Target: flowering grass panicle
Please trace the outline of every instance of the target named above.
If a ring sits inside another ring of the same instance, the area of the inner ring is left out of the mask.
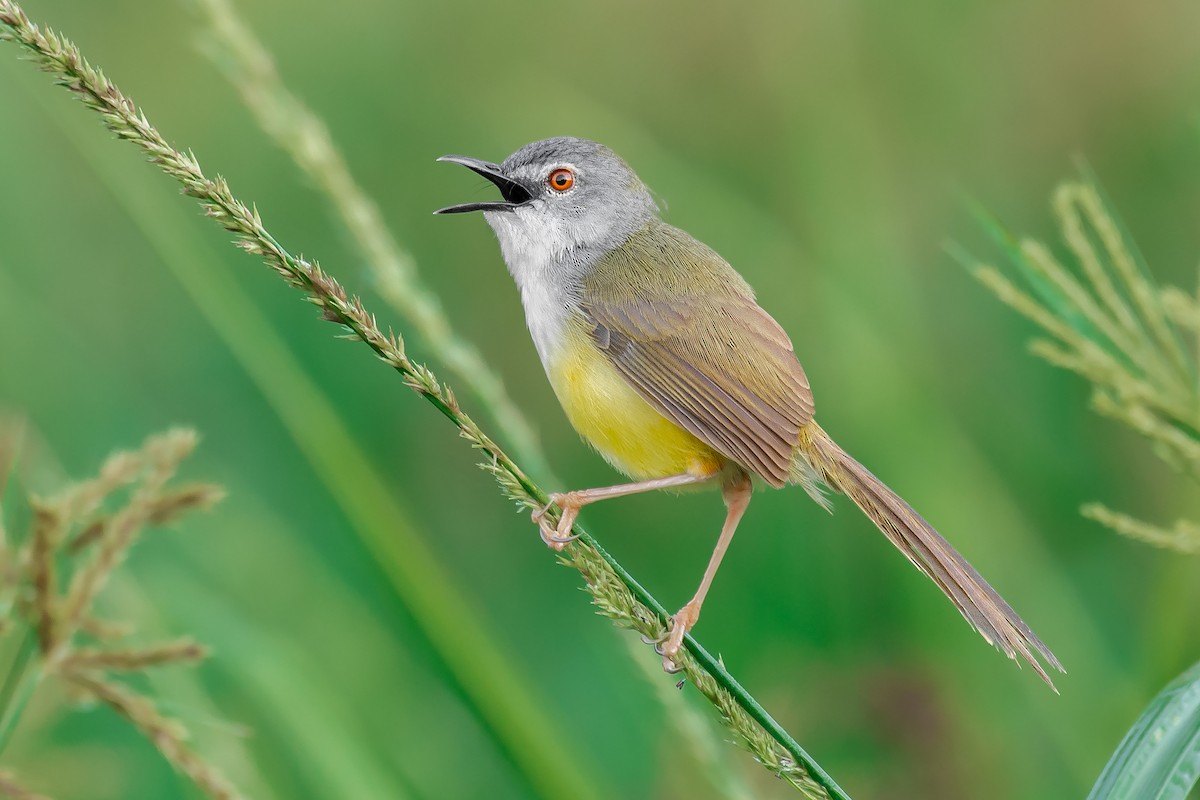
[[[979,211],[980,218],[1027,288],[1022,288],[1000,269],[954,250],[953,254],[1005,303],[1035,323],[1049,338],[1034,339],[1030,350],[1052,364],[1075,373],[1092,383],[1092,409],[1130,427],[1149,441],[1155,453],[1178,471],[1200,482],[1200,382],[1196,359],[1200,353],[1200,300],[1177,289],[1159,287],[1130,237],[1104,199],[1093,178],[1065,183],[1057,189],[1052,203],[1074,269],[1056,258],[1050,247],[1038,241],[1013,235],[988,213]],[[1144,522],[1095,502],[1083,506],[1082,514],[1122,534],[1183,553],[1200,553],[1200,525],[1184,518],[1168,526]]]
[[[47,497],[30,497],[29,531],[8,530],[0,549],[0,589],[5,633],[24,636],[0,690],[0,753],[11,739],[33,692],[49,678],[61,681],[72,694],[106,705],[141,731],[164,757],[210,797],[231,800],[242,797],[229,781],[187,745],[188,732],[182,723],[161,714],[152,700],[123,683],[120,676],[166,666],[196,664],[205,658],[208,650],[189,637],[137,645],[123,643],[136,631],[133,624],[97,620],[93,610],[95,601],[145,530],[170,525],[192,511],[210,509],[224,494],[219,486],[196,483],[176,488],[170,484],[181,462],[192,452],[198,438],[191,430],[177,429],[149,438],[139,450],[118,452],[107,459],[96,476]],[[21,425],[0,420],[0,482],[7,482],[19,461]],[[0,796],[15,798],[40,797],[24,789],[11,775],[0,774]],[[0,507],[0,521],[11,509]]]

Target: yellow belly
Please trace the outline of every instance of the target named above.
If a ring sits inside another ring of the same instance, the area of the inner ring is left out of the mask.
[[[547,370],[551,384],[571,423],[584,439],[618,470],[638,480],[645,480],[687,473],[699,475],[713,474],[721,469],[723,457],[691,434],[663,416],[638,395],[595,346],[586,332],[577,328],[568,332],[561,347]]]

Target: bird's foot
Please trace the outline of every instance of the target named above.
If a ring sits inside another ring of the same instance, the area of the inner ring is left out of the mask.
[[[532,513],[532,520],[538,525],[541,538],[546,545],[557,552],[561,552],[567,544],[580,537],[570,533],[582,505],[574,492],[566,493],[554,493],[549,496],[550,503]],[[558,523],[553,527],[545,517],[551,506],[556,505],[561,509]]]
[[[669,674],[679,673],[684,668],[677,660],[678,653],[682,648],[684,638],[699,619],[700,605],[693,600],[680,609],[672,618],[670,627],[666,636],[655,645],[655,650],[663,659],[662,663],[664,671]]]

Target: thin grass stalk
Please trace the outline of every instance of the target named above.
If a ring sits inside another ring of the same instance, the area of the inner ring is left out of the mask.
[[[1200,359],[1200,322],[1198,323],[1192,326],[1194,338],[1193,343],[1194,351]],[[1198,279],[1193,301],[1191,308],[1195,311],[1200,311],[1200,270],[1198,270]],[[1200,371],[1198,371],[1194,379],[1195,392],[1197,397],[1200,398]],[[1199,321],[1200,319],[1200,313],[1194,313],[1193,317]],[[1166,306],[1167,295],[1164,295],[1164,306]],[[1200,414],[1200,407],[1196,410]]]
[[[1081,510],[1083,516],[1098,522],[1128,537],[1142,541],[1152,545],[1187,555],[1200,555],[1200,525],[1184,519],[1177,520],[1173,528],[1167,529],[1153,525],[1113,510],[1101,504],[1093,503],[1084,506]]]
[[[383,333],[359,299],[351,296],[315,262],[292,256],[265,228],[257,211],[238,201],[222,178],[207,179],[194,156],[173,149],[135,106],[99,71],[82,58],[74,45],[53,32],[37,29],[13,0],[0,0],[0,35],[24,46],[42,69],[54,75],[89,107],[100,113],[107,128],[140,147],[158,167],[181,183],[186,194],[197,199],[208,214],[236,236],[239,247],[257,256],[322,310],[322,318],[340,325],[369,346],[381,360],[401,373],[403,380],[457,426],[461,435],[486,456],[482,466],[494,476],[506,495],[525,509],[541,508],[547,501],[545,493],[461,410],[454,395],[430,370],[409,360],[397,335]],[[718,662],[689,636],[685,641],[686,653],[679,659],[684,673],[716,707],[726,722],[763,765],[813,798],[848,798],[835,782]],[[626,626],[661,637],[670,619],[666,610],[584,531],[576,527],[580,539],[564,552],[564,559],[583,573],[596,603]]]
[[[198,669],[155,669],[144,672],[151,697],[170,698],[171,707],[186,711],[187,719],[207,721],[194,730],[197,750],[204,752],[210,763],[218,765],[247,798],[258,800],[280,800],[277,787],[268,785],[263,773],[266,767],[263,748],[265,738],[242,722],[244,709],[239,706],[237,721],[228,718],[216,704],[206,684],[213,670],[229,664],[231,655],[227,651],[217,663],[209,662],[203,673]],[[128,615],[137,619],[140,635],[154,639],[168,635],[170,625],[183,624],[187,621],[177,617],[172,608],[170,624],[163,615],[173,603],[164,603],[163,599],[169,592],[174,602],[175,582],[163,582],[161,591],[149,594],[143,584],[128,574],[106,591],[105,605],[118,615]],[[193,663],[185,658],[173,664],[189,665]],[[204,603],[196,600],[194,607],[208,609]],[[198,626],[189,624],[187,629],[198,632]],[[184,537],[183,542],[195,541],[190,537]],[[121,639],[133,632],[124,631]],[[104,631],[88,632],[93,636]]]
[[[517,460],[531,466],[529,471],[547,481],[555,480],[531,423],[508,396],[501,381],[471,344],[455,336],[436,294],[421,283],[413,257],[402,250],[385,225],[377,205],[355,181],[325,122],[284,84],[273,56],[228,0],[191,0],[209,25],[211,38],[202,49],[238,92],[262,128],[286,152],[328,198],[373,271],[380,295],[413,323],[428,345],[457,377],[467,383],[494,418]],[[708,766],[717,772],[715,742],[702,728],[708,724],[658,680],[660,701],[677,717],[676,722]],[[713,778],[730,788],[737,783],[737,776],[726,770]],[[647,669],[644,659],[634,658],[640,669]],[[735,795],[749,796],[744,787]]]
[[[1112,369],[1114,362],[1079,355],[1049,341],[1038,339],[1030,343],[1030,352],[1054,366],[1074,372],[1092,382],[1097,388],[1093,396],[1095,408],[1102,413],[1124,419],[1128,415],[1141,419],[1153,418],[1157,424],[1166,425],[1162,421],[1162,414],[1174,415],[1172,409],[1164,409],[1159,395],[1155,394],[1153,388],[1141,380],[1133,378],[1120,369]],[[1200,441],[1174,426],[1170,426],[1175,432],[1171,438],[1179,443],[1178,449],[1184,454],[1200,452]],[[1144,426],[1133,426],[1139,430]]]
[[[1117,324],[1136,341],[1136,349],[1128,352],[1132,364],[1143,371],[1178,403],[1186,403],[1189,396],[1190,369],[1173,334],[1165,333],[1172,345],[1164,345],[1162,328],[1168,328],[1162,301],[1156,297],[1152,302],[1144,298],[1153,293],[1132,264],[1110,217],[1099,205],[1095,187],[1078,183],[1066,183],[1055,194],[1054,207],[1068,244],[1078,260],[1092,288],[1110,308]],[[1128,293],[1133,297],[1146,324],[1139,322],[1110,279],[1093,244],[1093,237],[1098,237]],[[1147,332],[1147,326],[1154,331],[1154,339]]]
[[[271,55],[227,0],[191,0],[209,25],[210,47],[203,48],[240,95],[262,128],[295,162],[327,198],[372,271],[379,291],[386,301],[406,317],[447,369],[481,401],[516,457],[531,467],[530,471],[548,481],[552,477],[533,427],[508,394],[500,378],[473,345],[461,338],[454,331],[436,294],[422,283],[413,257],[401,248],[384,223],[380,209],[355,180],[324,122],[283,84]]]
[[[1174,286],[1161,288],[1160,296],[1164,311],[1170,321],[1192,335],[1191,344],[1192,351],[1200,357],[1200,270],[1198,270],[1198,279],[1196,288],[1190,296]],[[1191,382],[1193,395],[1200,403],[1200,372]],[[1200,420],[1200,405],[1195,410],[1196,417]]]
[[[0,635],[8,633],[13,623],[10,612],[19,598],[22,586],[21,579],[28,561],[30,548],[10,539],[5,520],[5,495],[21,454],[24,437],[24,421],[20,418],[6,418],[0,411]],[[0,718],[4,713],[4,706],[0,703]]]
[[[0,408],[0,512],[3,508],[3,502],[7,487],[21,450],[24,429],[24,423],[19,417],[14,419],[6,417]],[[7,538],[3,533],[3,516],[0,514],[0,545],[7,545]]]
[[[1103,312],[1080,282],[1058,262],[1044,245],[1034,240],[1023,240],[1020,245],[1020,251],[1028,264],[1040,272],[1073,308],[1101,332],[1117,349],[1135,363],[1138,353],[1137,349],[1126,336]]]
[[[188,638],[135,648],[75,650],[72,639],[77,627],[63,614],[71,597],[82,603],[81,620],[89,621],[92,600],[144,523],[168,521],[205,504],[219,494],[210,487],[196,484],[169,490],[164,486],[197,439],[193,431],[175,430],[149,439],[137,453],[119,453],[106,461],[98,477],[78,484],[48,500],[29,498],[33,512],[28,535],[23,537],[15,585],[26,590],[15,603],[16,616],[28,624],[0,691],[0,752],[7,745],[18,725],[28,701],[45,678],[55,676],[67,678],[85,668],[95,680],[105,682],[111,693],[122,695],[124,706],[131,710],[153,708],[151,702],[127,688],[109,681],[108,672],[125,673],[181,663],[196,663],[207,651]],[[106,495],[140,478],[125,507],[115,515],[112,536],[102,539],[90,563],[75,573],[65,592],[59,592],[58,567],[66,537],[103,503]],[[223,800],[240,797],[217,772],[196,754],[161,740],[168,735],[180,743],[187,734],[181,723],[159,717],[156,725],[140,727],[169,758],[178,753],[174,763],[211,796]]]
[[[43,653],[49,652],[53,647],[56,639],[55,630],[58,626],[55,611],[58,581],[55,557],[58,541],[62,534],[63,518],[58,508],[43,501],[33,501],[32,555],[31,559],[34,594],[34,610],[37,617],[37,628],[40,648]]]
[[[1092,287],[1111,313],[1120,329],[1136,343],[1136,352],[1129,353],[1135,364],[1152,365],[1155,371],[1164,374],[1164,367],[1159,350],[1150,342],[1145,329],[1138,321],[1128,304],[1117,290],[1094,247],[1091,239],[1085,231],[1078,203],[1080,187],[1076,184],[1064,184],[1055,191],[1053,202],[1066,242],[1077,258]]]
[[[1193,340],[1192,345],[1196,359],[1200,360],[1200,270],[1196,270],[1196,287],[1195,292],[1189,305],[1193,312],[1192,317],[1199,322],[1192,325]],[[1197,368],[1193,383],[1195,396],[1200,402],[1200,368]],[[1163,307],[1168,308],[1169,293],[1163,293]],[[1200,408],[1196,408],[1196,414],[1200,415]]]
[[[257,717],[257,736],[297,760],[286,766],[291,778],[304,786],[309,796],[332,800],[417,800],[422,797],[434,800],[443,795],[425,794],[409,784],[408,769],[398,766],[394,757],[378,752],[379,741],[363,742],[368,733],[360,724],[365,718],[342,697],[328,691],[326,684],[334,676],[273,627],[257,625],[243,614],[234,593],[224,591],[213,597],[211,577],[202,579],[189,571],[167,568],[155,583],[171,587],[184,618],[225,642],[224,647],[247,653],[233,668],[240,691],[246,692],[247,713]],[[471,770],[477,756],[473,749],[458,748],[460,767]],[[520,795],[531,799],[542,796],[535,786]],[[550,757],[544,742],[540,742],[544,760]],[[203,565],[206,573],[215,566],[211,560]],[[578,797],[578,793],[551,797]]]
[[[685,696],[671,684],[662,680],[662,672],[657,659],[647,658],[633,640],[627,640],[629,649],[635,663],[667,711],[679,735],[679,740],[671,738],[668,745],[674,753],[681,744],[690,751],[693,759],[703,770],[709,782],[720,795],[728,800],[754,800],[755,795],[747,783],[725,756],[727,750],[716,736],[707,718],[689,704]]]
[[[1078,194],[1078,201],[1103,243],[1109,256],[1143,316],[1150,326],[1160,346],[1171,358],[1182,375],[1189,376],[1193,371],[1191,363],[1183,351],[1178,339],[1170,327],[1160,297],[1152,290],[1148,274],[1144,266],[1137,263],[1133,252],[1127,244],[1128,239],[1108,211],[1093,181],[1080,187]]]
[[[567,738],[540,708],[525,676],[513,668],[447,569],[443,567],[410,521],[411,515],[356,441],[331,401],[307,373],[277,331],[263,320],[239,284],[213,266],[220,260],[210,253],[210,241],[193,230],[191,216],[173,210],[139,173],[131,173],[107,157],[107,143],[81,133],[65,116],[62,109],[34,91],[28,101],[41,104],[84,158],[171,272],[273,410],[290,437],[347,518],[350,528],[374,559],[439,656],[449,676],[539,796],[586,799],[597,795],[599,780],[580,750],[565,750],[556,760],[547,760],[542,742]],[[1,298],[4,272],[0,269]]]
[[[1177,426],[1164,420],[1144,405],[1134,402],[1117,402],[1109,393],[1097,390],[1093,395],[1092,406],[1098,413],[1121,421],[1154,444],[1164,448],[1182,460],[1177,466],[1182,471],[1189,471],[1200,478],[1200,442]]]
[[[1135,399],[1177,419],[1190,420],[1195,416],[1189,404],[1181,404],[1177,398],[1166,394],[1131,372],[1127,365],[1113,356],[1099,345],[1076,330],[1019,288],[993,265],[971,265],[974,276],[1003,302],[1075,350],[1069,355],[1060,349],[1050,352],[1058,365],[1076,372],[1097,383],[1111,386],[1125,399]]]
[[[1078,206],[1079,184],[1063,184],[1056,189],[1053,199],[1053,205],[1060,222],[1067,244],[1079,259],[1082,268],[1098,294],[1122,328],[1131,336],[1146,343],[1146,332],[1116,288],[1084,230]]]
[[[104,535],[98,542],[91,561],[80,569],[73,577],[54,628],[55,636],[43,653],[52,664],[61,654],[59,647],[77,632],[92,605],[94,599],[111,576],[115,568],[125,557],[141,529],[150,521],[156,509],[156,499],[167,482],[173,477],[180,462],[194,449],[197,439],[194,431],[176,430],[149,440],[145,448],[149,469],[143,481],[125,506],[115,514]]]
[[[1057,317],[1020,289],[997,268],[990,265],[974,265],[971,270],[978,280],[989,288],[1004,302],[1048,332],[1082,352],[1090,349],[1096,351],[1098,356],[1107,356],[1100,348],[1079,333],[1067,323]]]
[[[39,637],[32,627],[23,634],[21,643],[9,667],[3,684],[0,688],[0,755],[5,750],[13,735],[26,705],[40,681],[41,673],[36,664],[39,650]]]
[[[177,640],[142,648],[129,648],[117,650],[94,648],[78,648],[62,659],[60,669],[64,671],[79,670],[102,670],[137,671],[168,664],[187,664],[198,663],[208,657],[208,649],[188,636]]]
[[[86,694],[107,705],[134,725],[160,752],[167,761],[182,772],[209,796],[218,800],[239,800],[242,796],[232,784],[200,757],[186,744],[187,732],[178,722],[162,715],[152,701],[94,673],[85,671],[76,671],[63,674],[65,679]]]

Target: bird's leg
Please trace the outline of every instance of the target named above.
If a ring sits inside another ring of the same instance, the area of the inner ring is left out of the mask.
[[[723,487],[723,496],[727,510],[727,515],[718,540],[699,587],[692,599],[673,616],[670,630],[664,642],[660,643],[655,649],[663,656],[663,669],[669,673],[679,672],[679,667],[674,660],[682,645],[684,637],[698,620],[702,604],[724,555],[751,498],[752,486],[750,479],[743,473]]]
[[[551,494],[549,504],[533,513],[532,518],[539,526],[542,540],[555,551],[562,551],[566,544],[579,537],[569,534],[581,507],[600,500],[624,496],[656,490],[674,488],[706,482],[716,477],[716,472],[700,474],[688,473],[645,481],[606,487]],[[556,505],[562,510],[556,527],[552,527],[544,518],[551,505]]]

